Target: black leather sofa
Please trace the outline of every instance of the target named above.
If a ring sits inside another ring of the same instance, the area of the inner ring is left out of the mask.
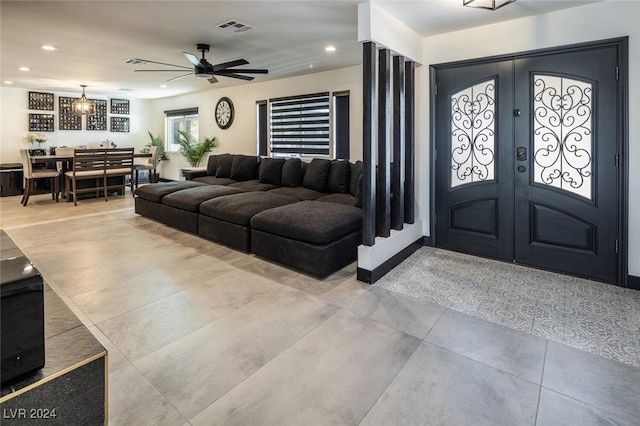
[[[186,181],[169,182],[143,186],[136,190],[135,211],[139,214],[202,237],[282,264],[318,277],[326,277],[357,259],[357,248],[362,238],[361,181],[362,163],[339,160],[316,159],[306,162],[296,159],[279,159],[233,154],[210,155],[206,170],[186,172]]]

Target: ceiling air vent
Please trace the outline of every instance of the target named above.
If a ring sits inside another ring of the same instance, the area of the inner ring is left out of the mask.
[[[237,33],[244,32],[252,29],[255,27],[240,22],[236,20],[230,20],[217,25],[218,28]]]
[[[125,59],[124,63],[129,64],[137,65],[146,64],[147,62],[143,60],[135,58],[130,58],[126,60]]]

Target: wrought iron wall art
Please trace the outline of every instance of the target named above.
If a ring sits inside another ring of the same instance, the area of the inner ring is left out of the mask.
[[[107,131],[107,100],[101,100],[89,99],[90,102],[94,103],[96,109],[95,115],[86,115],[86,129],[89,130]]]
[[[54,111],[54,93],[38,92],[28,92],[28,105],[29,109],[34,110],[45,110]]]
[[[29,113],[29,131],[40,132],[54,132],[54,114],[39,114]]]
[[[533,100],[534,182],[562,189],[591,200],[592,196],[593,114],[593,84],[584,81],[549,75],[533,75],[534,96]]]
[[[109,101],[111,102],[110,109],[111,114],[115,114],[128,115],[129,113],[129,100],[127,99],[116,99],[114,98]]]
[[[491,79],[460,91],[451,96],[451,187],[455,187],[476,182],[495,180],[495,89],[495,79]]]
[[[73,102],[80,98],[64,97],[59,97],[59,130],[82,130],[82,116],[73,114],[72,107]]]
[[[129,132],[129,126],[130,122],[128,117],[113,117],[112,115],[111,120],[111,126],[110,131],[113,132]]]

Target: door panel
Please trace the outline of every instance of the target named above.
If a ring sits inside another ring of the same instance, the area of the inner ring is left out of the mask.
[[[569,52],[437,70],[436,123],[436,195],[436,246],[530,265],[610,282],[616,282],[618,212],[616,155],[618,142],[616,130],[617,115],[616,47],[600,47]]]
[[[618,50],[614,47],[515,60],[515,107],[521,110],[520,116],[514,119],[515,147],[525,147],[531,154],[526,161],[516,161],[516,167],[525,166],[528,172],[515,172],[516,199],[515,204],[515,261],[609,282],[616,282],[617,268],[616,242],[618,225],[617,198],[616,138],[617,82],[615,76]]]
[[[436,171],[437,175],[436,208],[437,246],[444,248],[463,251],[489,257],[512,260],[513,253],[513,169],[505,160],[510,161],[513,154],[511,142],[512,136],[511,116],[502,117],[498,106],[511,106],[513,81],[510,61],[445,70],[444,74],[438,73],[438,86],[443,88],[437,98],[437,122],[448,124],[438,128],[436,147],[437,152]]]

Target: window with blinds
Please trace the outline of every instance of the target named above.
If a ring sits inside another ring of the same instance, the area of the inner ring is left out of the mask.
[[[330,157],[330,97],[328,92],[291,97],[274,99],[269,100],[270,114],[270,153],[272,157]]]
[[[190,108],[174,110],[165,110],[165,147],[166,151],[173,152],[179,151],[180,147],[177,142],[180,136],[178,131],[183,131],[195,136],[197,139],[199,126],[198,117],[198,107]]]

